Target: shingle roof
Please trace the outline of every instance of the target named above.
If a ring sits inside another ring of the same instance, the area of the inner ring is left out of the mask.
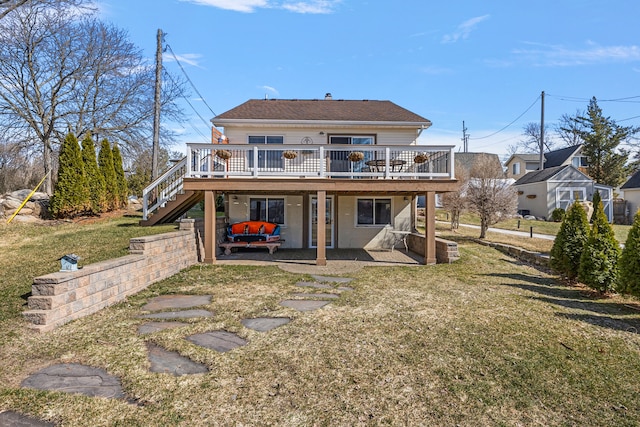
[[[427,119],[416,114],[389,101],[363,100],[284,100],[268,99],[262,100],[258,99],[248,101],[228,111],[216,116],[213,120],[216,125],[237,120],[264,120],[287,121],[338,121],[361,122],[388,122],[401,124],[430,126],[431,122]]]
[[[566,168],[571,167],[569,164],[564,166],[558,166],[541,170],[533,171],[526,174],[517,180],[513,185],[517,185],[528,184],[538,182],[543,182],[549,179],[557,174],[561,171]]]
[[[636,173],[629,178],[630,179],[619,188],[623,189],[629,189],[640,188],[640,171],[637,171]]]
[[[570,157],[582,146],[577,145],[575,146],[571,146],[556,150],[548,152],[544,154],[546,160],[544,166],[545,168],[549,168],[562,165],[566,160]]]
[[[455,160],[461,164],[467,171],[470,171],[475,161],[480,157],[484,156],[488,156],[491,160],[497,174],[503,173],[503,169],[498,155],[491,153],[479,153],[463,152],[455,153]]]

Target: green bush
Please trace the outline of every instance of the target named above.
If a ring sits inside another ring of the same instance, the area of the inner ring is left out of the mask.
[[[635,214],[632,226],[628,234],[620,260],[619,277],[617,291],[624,293],[629,293],[640,297],[640,210]]]
[[[620,255],[620,246],[615,238],[613,230],[607,219],[601,201],[595,208],[593,216],[593,221],[587,242],[584,247],[580,261],[580,265],[578,279],[590,287],[601,292],[612,291],[618,278],[618,263]]]
[[[56,185],[49,206],[49,212],[52,217],[57,218],[70,218],[84,214],[89,210],[89,195],[87,187],[81,151],[76,137],[72,134],[68,134],[61,146],[59,157],[59,166]]]
[[[590,223],[593,223],[596,213],[596,208],[601,202],[601,198],[600,194],[598,190],[595,190],[595,191],[592,198],[592,204],[594,208],[594,210],[589,220]]]
[[[553,223],[554,222],[560,222],[564,219],[565,215],[565,210],[561,208],[557,208],[552,211],[552,215],[551,215]]]
[[[98,162],[100,171],[105,180],[106,192],[106,198],[108,210],[116,210],[119,206],[119,190],[114,166],[112,150],[110,145],[107,139],[103,139],[98,157]]]
[[[569,208],[564,218],[557,235],[550,253],[550,265],[553,270],[566,277],[570,280],[574,280],[578,275],[580,265],[580,261],[584,246],[588,239],[589,227],[585,210],[579,202],[575,202]]]
[[[127,204],[128,192],[127,180],[126,179],[123,167],[123,162],[121,154],[117,144],[114,144],[112,152],[113,161],[118,191],[118,197],[117,199],[120,207],[126,207]]]
[[[100,172],[97,161],[95,145],[90,134],[87,134],[82,141],[82,156],[86,180],[89,192],[89,199],[90,209],[93,214],[98,214],[107,210],[106,195],[106,188],[104,178]]]

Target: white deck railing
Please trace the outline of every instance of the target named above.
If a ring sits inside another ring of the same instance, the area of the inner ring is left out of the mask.
[[[453,146],[429,146],[407,145],[400,146],[364,145],[277,145],[187,144],[187,156],[146,188],[143,192],[143,219],[183,191],[182,181],[184,177],[197,178],[346,178],[354,179],[373,178],[398,179],[455,179]]]
[[[258,177],[305,178],[395,178],[418,179],[454,179],[454,146],[425,146],[409,145],[405,146],[357,145],[275,145],[187,144],[187,176],[196,178],[235,177],[260,178]]]

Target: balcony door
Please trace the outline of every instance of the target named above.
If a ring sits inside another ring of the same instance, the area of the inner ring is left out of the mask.
[[[324,220],[326,225],[325,244],[326,248],[334,248],[334,219],[333,200],[333,196],[327,196],[326,201],[326,216]],[[317,237],[318,213],[317,197],[311,197],[310,202],[310,221],[309,246],[312,248],[316,248],[318,244]]]
[[[355,167],[370,159],[370,153],[365,153],[365,157],[362,162],[353,163],[348,159],[349,151],[331,151],[330,157],[331,163],[330,170],[334,172],[353,172]],[[333,145],[372,145],[375,143],[374,136],[365,135],[359,136],[333,135],[329,137],[329,143]],[[357,147],[353,147],[354,150],[357,150]]]

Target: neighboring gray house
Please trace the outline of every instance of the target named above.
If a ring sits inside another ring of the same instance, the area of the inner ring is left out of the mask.
[[[611,222],[613,218],[612,197],[613,188],[608,186],[597,184],[589,177],[571,164],[546,168],[540,171],[529,172],[514,183],[518,193],[518,209],[521,214],[529,214],[541,218],[549,219],[554,209],[559,208],[566,210],[575,200],[586,201],[592,201],[594,191],[599,191],[607,217]]]
[[[640,170],[633,175],[629,179],[629,180],[619,188],[624,192],[624,198],[628,204],[630,221],[632,221],[635,214],[640,208]]]

